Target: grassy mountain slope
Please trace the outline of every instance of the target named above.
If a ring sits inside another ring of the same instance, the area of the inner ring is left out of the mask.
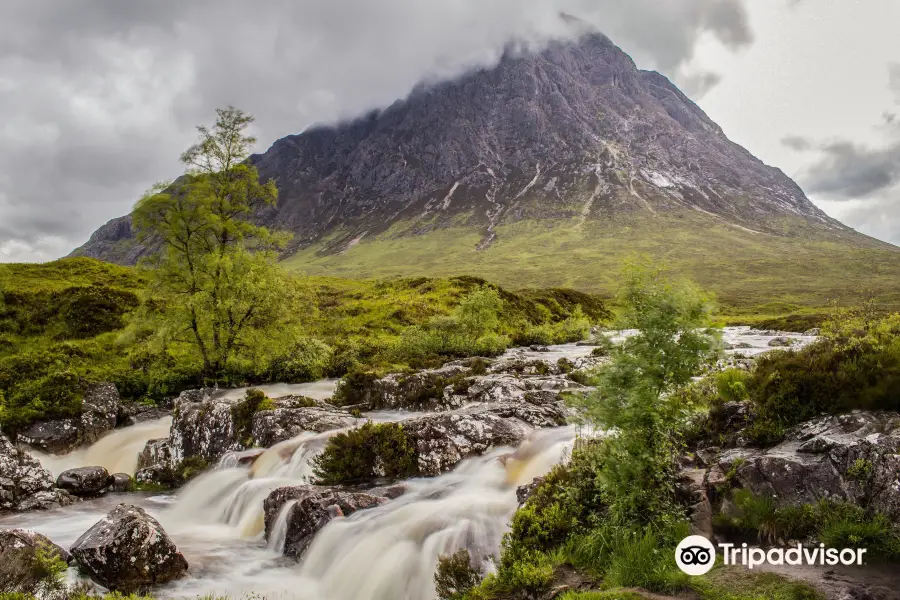
[[[424,275],[445,276],[466,272],[512,288],[558,286],[609,294],[614,290],[622,264],[633,256],[644,255],[666,264],[674,272],[688,276],[704,287],[715,292],[728,314],[781,313],[806,307],[819,307],[856,300],[863,291],[872,291],[881,302],[900,302],[900,249],[854,233],[823,233],[804,224],[784,222],[785,236],[750,231],[694,210],[653,215],[642,213],[612,217],[603,222],[572,219],[528,221],[499,226],[495,244],[483,250],[476,250],[482,232],[462,225],[410,236],[401,223],[376,238],[365,239],[339,255],[326,252],[327,242],[304,250],[285,261],[286,267],[309,274],[330,274],[346,277],[379,277]]]

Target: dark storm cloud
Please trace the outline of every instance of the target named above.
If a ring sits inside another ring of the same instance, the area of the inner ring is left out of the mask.
[[[683,66],[691,59],[699,36],[710,33],[733,49],[752,41],[742,0],[459,0],[452,2],[423,2],[419,0],[270,0],[252,5],[236,0],[80,1],[6,0],[0,25],[0,110],[6,118],[0,127],[0,260],[48,259],[68,252],[105,220],[127,212],[142,191],[158,180],[178,175],[177,155],[193,141],[193,126],[208,121],[216,107],[232,104],[257,115],[256,132],[262,146],[314,123],[346,119],[404,96],[420,79],[455,77],[469,68],[493,64],[511,39],[536,47],[550,39],[570,34],[557,16],[560,10],[578,16],[603,30],[645,66],[659,69],[678,80]],[[706,74],[697,83],[699,93],[716,83],[715,74]]]

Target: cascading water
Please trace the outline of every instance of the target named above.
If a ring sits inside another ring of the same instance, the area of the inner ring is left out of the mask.
[[[516,507],[516,488],[543,474],[564,458],[575,438],[574,427],[538,430],[518,448],[496,449],[486,455],[464,461],[451,472],[435,478],[408,480],[404,494],[379,506],[331,521],[316,537],[299,564],[281,557],[285,523],[278,523],[267,543],[263,538],[263,500],[279,486],[306,484],[312,472],[310,462],[336,430],[320,434],[306,433],[265,450],[249,464],[251,451],[226,455],[215,470],[202,475],[173,496],[153,496],[145,494],[115,494],[52,511],[11,515],[0,518],[0,526],[33,528],[66,548],[120,501],[140,505],[160,521],[191,565],[190,576],[153,591],[156,597],[194,597],[207,594],[227,595],[235,599],[250,593],[269,598],[298,598],[302,600],[429,600],[434,598],[433,574],[439,556],[465,547],[480,559],[498,551],[501,538]],[[114,432],[90,448],[62,457],[41,457],[52,470],[100,463],[112,471],[131,471],[144,441],[168,434],[167,419]],[[746,328],[726,328],[724,339],[747,355],[768,351],[768,338]],[[541,350],[515,349],[506,356],[552,361],[589,354],[591,347],[564,345]],[[329,381],[299,386],[271,386],[265,391],[272,396],[295,393],[324,397],[331,394],[335,383]],[[387,412],[366,415],[376,421],[395,421],[413,416],[408,413]],[[791,336],[799,346],[816,339],[810,336]],[[243,389],[222,392],[236,399],[243,395]]]
[[[164,417],[124,428],[115,430],[91,445],[64,455],[51,455],[32,450],[31,453],[55,476],[68,469],[86,466],[101,466],[111,473],[125,473],[134,475],[139,455],[148,440],[168,437],[172,421],[172,417]]]

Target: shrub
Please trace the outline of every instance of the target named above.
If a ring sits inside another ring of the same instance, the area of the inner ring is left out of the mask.
[[[715,374],[715,382],[717,394],[719,399],[724,402],[733,401],[743,401],[748,399],[747,382],[751,375],[745,370],[735,368],[731,368]]]
[[[401,425],[393,423],[376,424],[369,421],[361,427],[337,434],[330,438],[323,452],[313,459],[313,472],[320,485],[334,485],[366,481],[380,477],[385,477],[393,479],[411,476],[417,471],[416,462],[417,458],[414,445]]]
[[[252,445],[252,433],[251,435],[253,415],[258,412],[264,410],[273,410],[275,406],[271,399],[266,396],[265,393],[257,389],[248,389],[245,394],[245,398],[231,407],[232,413],[235,423],[235,431],[246,447]]]
[[[32,552],[24,548],[15,548],[3,553],[0,563],[0,592],[5,596],[9,594],[20,594],[33,597],[37,596],[51,598],[60,594],[64,589],[63,575],[67,569],[67,565],[56,549],[39,544]]]
[[[367,404],[372,400],[373,386],[374,382],[379,379],[379,374],[372,372],[364,372],[354,371],[344,376],[332,397],[330,403],[340,407]]]
[[[266,380],[282,382],[299,382],[314,381],[322,378],[333,367],[334,349],[320,340],[313,338],[302,338],[289,346],[285,352],[277,354],[271,361],[266,372]]]
[[[434,577],[437,595],[440,600],[460,600],[482,580],[483,576],[481,570],[472,566],[468,550],[462,549],[451,555],[440,556],[437,569]]]

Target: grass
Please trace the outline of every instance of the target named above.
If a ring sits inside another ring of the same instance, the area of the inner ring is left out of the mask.
[[[609,295],[616,289],[622,262],[635,254],[645,255],[717,294],[728,316],[743,320],[761,320],[853,299],[857,290],[871,289],[883,303],[900,303],[900,250],[861,236],[826,234],[793,224],[784,225],[790,234],[783,236],[746,232],[696,212],[670,212],[661,217],[617,215],[601,223],[590,221],[580,228],[571,220],[523,221],[498,227],[498,239],[485,251],[475,251],[482,234],[477,229],[460,227],[435,230],[423,235],[404,235],[401,223],[376,238],[365,240],[342,254],[324,254],[328,240],[299,252],[284,263],[289,268],[312,275],[331,274],[347,277],[445,276],[469,272],[511,288],[561,286]]]
[[[36,419],[77,416],[81,409],[81,395],[87,382],[114,382],[124,399],[155,401],[204,384],[253,385],[275,381],[300,382],[362,370],[389,372],[440,362],[452,357],[479,354],[485,347],[494,353],[513,343],[522,342],[521,335],[571,340],[580,338],[588,324],[605,321],[610,315],[598,296],[562,289],[524,290],[513,293],[473,277],[432,278],[424,277],[378,280],[349,280],[330,277],[299,277],[305,308],[289,315],[301,337],[289,343],[268,343],[263,339],[243,359],[213,379],[202,377],[198,352],[186,342],[174,342],[164,347],[153,343],[150,336],[158,327],[166,327],[164,300],[150,295],[143,272],[82,257],[35,265],[0,265],[0,421],[10,435]],[[410,356],[403,337],[417,327],[426,333],[434,322],[453,325],[452,317],[465,299],[487,286],[502,300],[490,335],[479,340],[482,346],[454,347],[449,355]],[[146,322],[133,318],[139,304],[150,315]]]

